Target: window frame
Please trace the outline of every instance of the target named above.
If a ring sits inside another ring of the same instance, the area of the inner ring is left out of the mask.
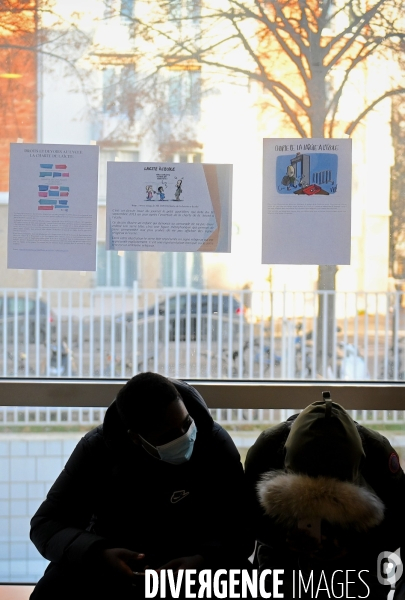
[[[201,393],[209,408],[270,408],[301,409],[313,402],[321,399],[323,391],[330,391],[332,400],[344,406],[347,410],[356,409],[381,410],[405,410],[405,387],[403,383],[375,382],[371,383],[347,382],[304,382],[222,381],[182,379],[194,387]],[[0,378],[0,389],[2,393],[2,406],[67,407],[104,407],[109,406],[122,386],[126,383],[126,379],[93,380],[87,379],[64,380],[31,378],[11,379]]]

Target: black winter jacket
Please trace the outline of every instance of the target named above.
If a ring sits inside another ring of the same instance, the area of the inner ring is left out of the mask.
[[[152,567],[162,566],[166,561],[179,557],[199,554],[205,557],[212,568],[237,564],[251,553],[253,544],[246,533],[244,522],[247,517],[244,502],[244,477],[239,455],[228,433],[213,420],[200,394],[186,383],[172,379],[196,425],[198,431],[191,460],[181,465],[173,465],[153,458],[143,448],[132,443],[118,414],[115,401],[107,410],[103,424],[85,435],[74,450],[65,467],[31,521],[31,539],[39,551],[46,559],[58,563],[76,563],[94,560],[101,549],[119,547],[146,554],[146,563]]]
[[[348,533],[351,537],[352,553],[363,555],[367,563],[369,558],[375,567],[377,553],[384,551],[394,551],[405,543],[405,475],[399,464],[398,455],[384,436],[356,423],[365,455],[360,466],[360,496],[356,494],[356,485],[337,482],[333,489],[327,479],[323,502],[330,502],[326,507],[326,515],[332,504],[341,511],[341,518],[356,521],[356,515],[364,515],[364,506],[360,506],[360,502],[369,492],[372,504],[377,496],[382,502],[383,520],[377,527],[373,522],[374,516],[367,513],[355,527],[349,527]],[[288,473],[285,468],[285,446],[291,427],[298,415],[294,415],[284,422],[263,432],[249,450],[245,465],[250,511],[256,538],[272,550],[273,557],[282,564],[290,555],[288,538],[297,525],[296,520],[303,505],[303,497],[308,503],[308,481],[311,486],[311,479]],[[269,493],[270,505],[263,507],[266,503],[263,492]],[[342,498],[343,483],[350,497]],[[319,493],[316,497],[317,509],[322,508]],[[258,487],[263,501],[259,501]],[[322,484],[322,479],[312,481]],[[362,530],[357,536],[356,530]]]

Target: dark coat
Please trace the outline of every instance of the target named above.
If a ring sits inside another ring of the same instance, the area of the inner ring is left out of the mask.
[[[384,436],[357,424],[365,456],[361,459],[359,480],[354,482],[324,477],[309,477],[304,473],[292,473],[285,469],[285,445],[292,426],[298,415],[294,415],[285,422],[263,432],[248,452],[245,467],[250,507],[256,537],[266,550],[268,562],[276,561],[278,566],[295,565],[300,553],[300,532],[297,525],[301,518],[313,515],[332,523],[332,535],[341,536],[342,545],[349,549],[353,559],[372,566],[374,573],[378,553],[385,551],[394,551],[403,544],[405,531],[405,476],[399,464],[398,455]],[[301,557],[309,558],[310,548],[302,546]]]
[[[196,425],[198,431],[191,460],[181,465],[173,465],[153,458],[143,448],[132,443],[119,416],[115,402],[108,408],[103,425],[87,433],[78,444],[61,473],[31,521],[31,539],[39,551],[46,559],[58,563],[77,563],[93,559],[101,548],[121,547],[146,554],[146,563],[150,566],[161,566],[167,561],[178,557],[199,554],[204,556],[212,566],[234,564],[248,556],[252,550],[252,544],[243,525],[246,515],[243,471],[239,455],[229,434],[213,420],[200,394],[186,383],[172,379]]]

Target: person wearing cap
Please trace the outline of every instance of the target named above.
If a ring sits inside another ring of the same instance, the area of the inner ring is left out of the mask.
[[[256,560],[260,568],[285,569],[284,578],[286,597],[318,598],[343,597],[357,597],[386,598],[390,590],[377,579],[377,565],[380,553],[394,552],[404,543],[405,503],[405,477],[400,464],[398,455],[384,436],[354,422],[342,406],[330,400],[326,392],[322,401],[317,401],[279,425],[264,431],[248,451],[245,467],[253,524],[257,541]],[[313,584],[317,585],[315,574],[322,572],[331,579],[339,570],[355,580],[344,596],[333,595],[330,586],[315,596],[305,595],[305,588],[298,590],[298,574],[307,585],[313,572]],[[362,579],[356,578],[363,568]],[[368,587],[372,596],[366,595]]]
[[[31,521],[31,539],[41,554],[52,562],[30,596],[32,600],[124,598],[144,598],[144,569],[210,569],[240,567],[253,550],[253,541],[244,525],[246,518],[243,470],[238,453],[228,433],[213,420],[201,395],[189,384],[152,373],[140,373],[126,383],[106,412],[103,424],[86,434],[78,444],[65,467]]]

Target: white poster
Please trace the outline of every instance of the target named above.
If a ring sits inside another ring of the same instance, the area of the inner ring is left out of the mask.
[[[262,234],[262,264],[309,264],[323,265],[350,264],[351,226],[351,139],[301,139],[264,139],[263,164],[263,211]]]
[[[10,153],[10,180],[8,234],[8,268],[55,270],[69,270],[92,271],[96,270],[97,198],[98,192],[98,170],[99,148],[93,145],[25,144],[11,144]]]
[[[186,251],[217,252],[230,252],[231,226],[232,165],[199,164],[193,163],[146,163],[108,162],[107,167],[107,250]]]

